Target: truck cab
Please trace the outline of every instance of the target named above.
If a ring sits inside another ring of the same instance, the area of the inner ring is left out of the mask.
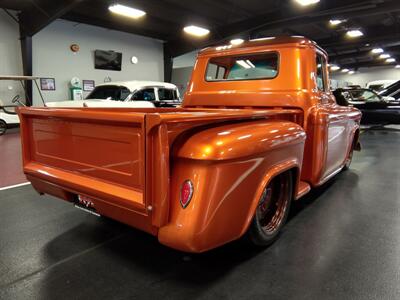
[[[24,170],[37,192],[54,195],[90,212],[110,217],[157,236],[160,242],[173,248],[189,252],[203,252],[245,236],[256,245],[267,246],[276,240],[287,218],[291,202],[299,199],[312,188],[321,185],[342,170],[349,167],[353,151],[358,149],[358,136],[361,114],[356,108],[338,106],[329,88],[329,77],[326,52],[311,41],[302,37],[275,37],[249,41],[237,46],[220,46],[203,49],[199,54],[181,107],[172,109],[154,108],[143,109],[103,108],[20,108],[22,135]]]

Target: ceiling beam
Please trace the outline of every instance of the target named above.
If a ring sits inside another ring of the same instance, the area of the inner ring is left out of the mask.
[[[60,18],[73,9],[77,5],[86,0],[61,0],[57,1],[31,1],[32,5],[31,9],[27,10],[23,10],[19,15],[19,22],[22,29],[21,32],[21,37],[23,38],[27,36],[31,37],[37,33],[58,18]]]

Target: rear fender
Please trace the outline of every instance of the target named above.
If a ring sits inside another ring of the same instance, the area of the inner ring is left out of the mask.
[[[180,250],[192,252],[202,252],[239,238],[245,233],[251,221],[258,202],[264,188],[274,176],[293,168],[300,170],[303,155],[305,134],[302,128],[295,123],[283,121],[272,121],[262,120],[233,124],[209,129],[196,133],[179,144],[179,148],[174,150],[171,172],[170,212],[168,224],[160,228],[158,238],[161,243]],[[188,179],[192,181],[194,188],[192,200],[185,209],[179,204],[180,188],[183,182]]]

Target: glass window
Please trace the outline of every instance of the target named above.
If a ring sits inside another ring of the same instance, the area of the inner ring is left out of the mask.
[[[231,56],[211,58],[208,64],[206,74],[206,81],[230,81],[241,80],[264,79],[271,79],[277,76],[278,70],[278,57],[277,53],[266,53],[262,54],[239,56]]]
[[[155,96],[154,88],[148,88],[140,90],[139,90],[136,92],[134,94],[131,99],[132,100],[152,101],[156,101]]]
[[[116,100],[121,101],[125,100],[130,93],[129,89],[125,88],[126,87],[115,86],[109,85],[111,86],[106,85],[108,86],[99,86],[94,89],[86,98],[87,99],[101,99]]]
[[[177,94],[174,89],[160,88],[158,88],[158,97],[160,101],[169,100],[176,100],[177,98]]]
[[[325,60],[321,55],[317,54],[316,61],[316,79],[317,87],[319,91],[326,91],[325,80],[325,70],[326,64]]]
[[[380,101],[381,99],[377,94],[371,91],[367,90],[353,90],[355,91],[351,91],[347,92],[350,93],[353,101]]]

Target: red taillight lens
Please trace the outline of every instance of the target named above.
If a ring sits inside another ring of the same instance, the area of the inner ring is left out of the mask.
[[[190,180],[186,180],[182,185],[181,187],[180,198],[180,202],[183,208],[186,208],[190,201],[192,197],[193,193],[193,185],[191,181]]]

